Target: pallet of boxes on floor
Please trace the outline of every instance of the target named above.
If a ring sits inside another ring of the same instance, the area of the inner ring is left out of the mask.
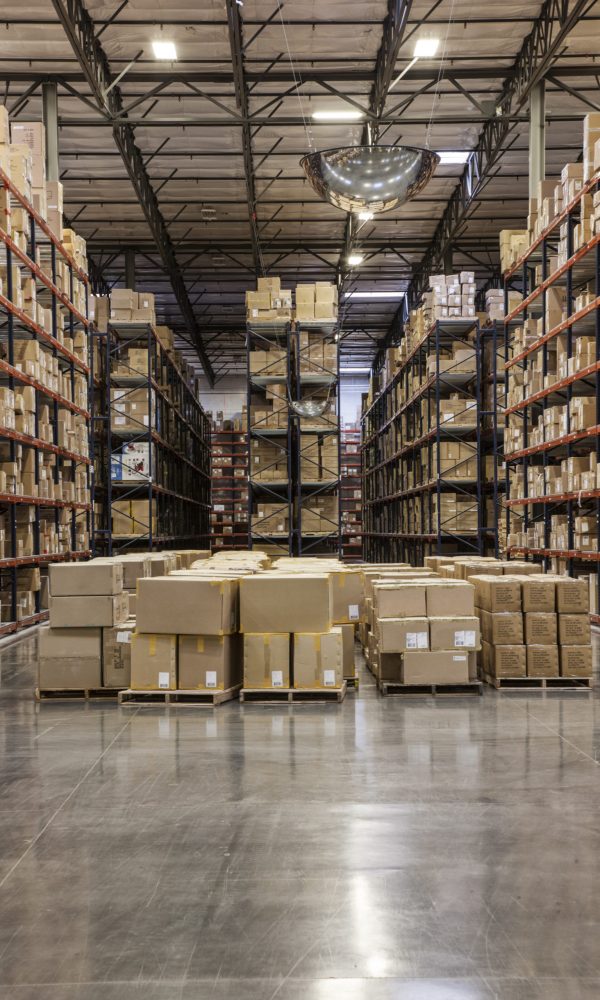
[[[36,698],[41,701],[62,700],[116,699],[119,691],[129,687],[131,679],[131,642],[136,625],[135,612],[137,588],[141,579],[150,579],[158,573],[167,574],[209,555],[205,550],[187,550],[182,552],[140,553],[119,557],[98,558],[87,562],[59,564],[50,566],[49,625],[41,628],[39,634],[39,653]]]

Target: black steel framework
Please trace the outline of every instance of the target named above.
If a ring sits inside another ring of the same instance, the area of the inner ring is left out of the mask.
[[[361,562],[363,557],[362,487],[361,434],[361,426],[357,424],[343,426],[340,431],[340,529],[342,544],[342,557],[345,562]]]
[[[248,508],[248,440],[247,431],[228,429],[213,426],[211,433],[212,462],[211,467],[212,499],[211,526],[211,546],[212,550],[233,549],[248,550],[250,524]]]

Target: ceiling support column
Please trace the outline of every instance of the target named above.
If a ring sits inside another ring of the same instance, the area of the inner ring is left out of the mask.
[[[45,137],[46,177],[48,181],[55,182],[59,181],[58,129],[58,113],[57,82],[47,82],[42,84],[43,117]]]
[[[544,78],[531,89],[529,97],[529,195],[530,199],[537,199],[539,182],[545,180],[545,82]]]

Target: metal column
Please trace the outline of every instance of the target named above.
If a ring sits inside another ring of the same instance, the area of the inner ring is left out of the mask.
[[[125,259],[125,287],[134,291],[136,287],[136,259],[135,250],[131,248],[127,248],[124,255]]]
[[[57,87],[56,81],[42,84],[43,116],[45,135],[46,159],[46,177],[48,181],[55,182],[59,180],[58,133],[58,110]]]
[[[530,199],[536,199],[538,192],[538,184],[545,179],[545,81],[543,79],[531,89],[529,100],[529,195]]]

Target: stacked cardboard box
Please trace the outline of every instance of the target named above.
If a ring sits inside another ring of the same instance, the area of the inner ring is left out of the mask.
[[[302,330],[298,336],[298,352],[299,370],[301,375],[312,374],[322,375],[327,374],[337,375],[338,346],[336,341],[331,339],[319,332],[309,332]]]
[[[475,587],[477,611],[481,622],[482,644],[480,663],[483,674],[491,678],[514,677],[589,677],[592,670],[592,658],[589,613],[589,581],[548,575],[520,576],[473,575],[469,580]]]
[[[258,535],[288,535],[290,523],[289,511],[289,507],[286,500],[281,502],[257,502],[252,513],[252,529]]]
[[[338,309],[338,290],[336,285],[328,282],[317,282],[313,284],[297,284],[295,298],[295,320],[301,323],[319,320],[333,323],[337,321]]]
[[[290,322],[292,318],[292,290],[282,289],[280,278],[275,276],[257,278],[257,291],[246,290],[246,317],[248,322],[261,323],[283,323]]]
[[[439,274],[430,276],[430,291],[425,293],[423,301],[423,307],[425,314],[425,323],[447,318],[476,317],[475,298],[476,288],[474,272],[466,271],[457,274]]]
[[[110,302],[110,322],[114,324],[125,323],[148,323],[153,325],[155,321],[155,303],[154,294],[150,292],[139,293],[133,290],[125,288],[115,288],[111,291]]]

